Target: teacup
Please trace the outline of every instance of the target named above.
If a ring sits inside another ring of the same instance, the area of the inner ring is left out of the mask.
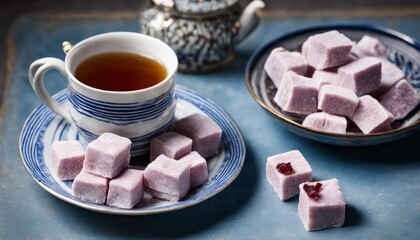
[[[173,120],[176,102],[174,83],[174,79],[178,66],[178,60],[174,51],[166,44],[159,40],[143,34],[131,32],[110,32],[88,38],[75,45],[68,51],[64,61],[50,57],[38,59],[31,64],[29,71],[29,80],[34,90],[46,105],[63,118],[77,127],[81,137],[88,142],[92,141],[105,132],[110,132],[132,139],[131,156],[146,154],[149,150],[150,142],[152,138],[168,129]],[[76,68],[87,59],[99,54],[105,54],[112,52],[122,52],[142,55],[155,60],[164,66],[166,70],[166,77],[158,83],[147,88],[124,91],[114,91],[98,89],[82,82],[75,77]],[[70,105],[61,105],[56,102],[47,91],[43,82],[45,73],[51,69],[58,70],[68,81],[68,97]]]

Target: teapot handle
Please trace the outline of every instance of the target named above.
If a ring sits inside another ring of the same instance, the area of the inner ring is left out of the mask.
[[[240,28],[239,32],[235,38],[235,42],[238,43],[247,37],[257,26],[259,22],[259,19],[257,15],[256,16],[256,11],[265,7],[265,3],[261,0],[254,0],[248,4],[243,11],[241,16],[239,20]]]

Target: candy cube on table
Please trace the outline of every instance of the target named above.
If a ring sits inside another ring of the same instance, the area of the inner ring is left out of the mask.
[[[381,60],[375,57],[363,57],[354,61],[342,66],[338,68],[338,73],[340,80],[340,86],[348,88],[352,90],[359,96],[361,96],[371,92],[379,88],[381,83]]]
[[[159,155],[155,160],[148,165],[144,171],[144,184],[148,192],[153,196],[162,199],[168,200],[172,202],[177,202],[181,200],[187,193],[190,187],[190,165],[167,157],[163,155]]]
[[[359,103],[352,117],[350,118],[359,128],[365,134],[378,132],[382,130],[386,126],[394,121],[394,115],[387,110],[375,99],[369,95],[366,95],[359,98]]]
[[[419,104],[420,100],[420,96],[407,80],[403,79],[396,84],[388,91],[380,97],[380,103],[389,111],[393,114],[396,120],[400,120],[407,116],[407,114],[415,108]]]
[[[318,91],[316,87],[315,82],[313,79],[298,75],[291,71],[290,71],[285,74],[281,83],[274,97],[274,100],[280,108],[281,108],[285,111],[290,112],[301,114],[309,114],[317,111],[317,99]]]
[[[264,68],[267,74],[273,82],[276,87],[279,87],[281,81],[285,73],[290,70],[302,75],[307,74],[308,68],[308,64],[302,54],[298,52],[290,52],[280,47],[272,50],[264,65]]]
[[[83,200],[93,203],[98,204],[105,204],[106,200],[109,183],[109,179],[99,176],[90,173],[83,170],[76,176],[73,182],[72,187],[72,195]]]
[[[208,173],[207,162],[198,152],[194,151],[181,158],[179,161],[188,164],[190,167],[190,189],[200,186],[204,184],[208,181]]]
[[[83,162],[85,157],[85,153],[81,144],[77,141],[54,141],[51,147],[51,165],[52,169],[56,174],[60,180],[72,180],[79,174],[83,167]]]
[[[115,178],[110,180],[106,203],[110,206],[114,206],[120,208],[131,209],[143,199],[143,171],[135,169],[126,169],[120,174]]]
[[[320,90],[318,96],[318,108],[324,112],[336,115],[351,117],[357,107],[359,100],[356,94],[352,90],[342,87],[331,85],[324,85]]]
[[[335,30],[317,34],[310,37],[303,43],[302,48],[302,52],[308,63],[312,66],[319,70],[327,69],[333,67],[341,65],[348,61],[348,56],[353,45],[353,42],[343,34]]]
[[[152,161],[161,154],[163,154],[170,158],[179,159],[191,152],[192,146],[192,139],[173,131],[168,131],[152,139],[151,144],[151,149],[150,160]]]
[[[268,157],[266,164],[266,176],[269,183],[272,187],[280,199],[284,201],[291,198],[295,196],[299,193],[299,184],[312,180],[312,170],[309,164],[301,153],[297,150],[287,152]]]
[[[328,113],[322,112],[316,112],[318,113],[313,113],[306,116],[302,124],[304,126],[313,128],[328,132],[337,133],[346,133],[347,125],[347,121],[345,117],[341,116],[333,115]]]
[[[300,184],[299,187],[300,191],[299,196],[298,211],[300,218],[303,223],[306,230],[311,231],[321,230],[327,228],[336,227],[340,227],[344,224],[346,203],[337,179],[331,179],[329,180],[314,182],[308,182]]]
[[[219,150],[219,145],[221,140],[222,134],[222,129],[210,118],[198,113],[196,113],[176,121],[172,126],[172,130],[192,139],[193,140],[192,147],[192,151],[197,151],[203,158],[207,158],[213,156],[217,154]]]
[[[131,143],[130,139],[123,137],[110,133],[104,133],[93,141],[88,144],[86,151],[84,165],[84,169],[92,173],[108,178],[113,178],[119,174],[123,170],[128,166],[130,158],[130,151]]]

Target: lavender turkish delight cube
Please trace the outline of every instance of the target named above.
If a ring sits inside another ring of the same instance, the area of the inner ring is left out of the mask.
[[[328,113],[322,112],[316,112],[318,113],[314,113],[307,115],[302,124],[304,126],[317,129],[328,132],[338,133],[343,134],[341,133],[346,133],[347,123],[346,117],[334,115]]]
[[[151,144],[151,151],[150,160],[152,161],[161,154],[163,154],[170,158],[179,159],[191,152],[192,148],[192,139],[173,131],[169,131],[162,134],[152,139]]]
[[[110,180],[106,203],[110,206],[114,206],[119,208],[130,209],[140,202],[143,198],[143,171],[135,169],[126,169],[114,179]]]
[[[191,189],[195,188],[204,184],[208,181],[208,173],[207,162],[198,152],[194,151],[185,156],[178,161],[180,161],[189,165],[190,167],[190,189]]]
[[[85,153],[81,144],[77,141],[56,141],[52,143],[51,152],[51,164],[53,172],[55,172],[57,176],[60,180],[72,180],[79,174],[83,167],[83,162],[85,157]]]
[[[313,79],[298,75],[295,73],[290,71],[285,74],[281,83],[274,97],[274,100],[280,108],[281,107],[284,111],[291,112],[301,114],[309,114],[317,111],[317,99],[318,91],[316,87],[315,82]]]
[[[382,59],[381,76],[381,80],[380,87],[376,90],[374,92],[375,96],[381,95],[387,91],[393,86],[400,80],[404,78],[405,75],[403,71],[400,69],[394,64],[386,60]]]
[[[316,69],[321,70],[337,66],[344,64],[348,60],[348,56],[353,45],[353,42],[343,34],[335,30],[330,31],[318,34],[312,36],[305,41],[302,46],[302,52],[307,61],[310,65],[315,67]]]
[[[345,200],[337,179],[332,179],[323,181],[302,183],[299,186],[300,191],[299,196],[298,211],[300,218],[303,223],[306,230],[311,231],[321,230],[327,228],[336,227],[340,227],[344,224],[345,218],[345,209],[346,205]]]
[[[266,61],[264,65],[264,68],[267,74],[273,82],[276,87],[279,87],[281,81],[285,73],[290,70],[302,75],[306,74],[308,69],[308,65],[301,53],[297,52],[290,52],[281,47],[279,48],[273,49]]]
[[[420,96],[407,80],[403,79],[396,84],[388,91],[380,97],[380,103],[389,111],[394,115],[395,119],[400,120],[407,116],[407,114],[413,110],[419,104],[420,100]]]
[[[359,96],[369,93],[379,88],[381,81],[381,60],[375,57],[362,57],[350,63],[345,65],[338,68],[338,74],[340,78],[340,86],[348,88],[352,90]]]
[[[319,70],[317,70],[313,73],[312,78],[315,82],[318,90],[324,85],[330,84],[331,85],[338,85],[339,81],[338,73],[334,72]]]
[[[190,138],[193,140],[192,147],[192,151],[197,151],[203,158],[207,158],[215,155],[218,153],[219,147],[222,135],[222,129],[210,118],[201,114],[195,113],[179,120],[175,122],[172,126],[172,130]]]
[[[312,170],[309,164],[301,153],[297,150],[287,152],[268,157],[266,164],[266,176],[269,183],[272,187],[280,199],[284,201],[291,198],[295,196],[299,193],[299,184],[308,181],[312,181]]]
[[[352,117],[350,118],[359,128],[365,134],[378,132],[382,129],[387,125],[388,125],[394,121],[394,115],[387,110],[375,99],[369,95],[366,95],[359,98],[359,103]]]
[[[92,173],[108,178],[113,178],[116,176],[124,169],[128,166],[130,158],[130,151],[131,143],[130,139],[123,137],[110,133],[104,133],[93,141],[89,143],[86,150],[86,154],[84,164],[84,169]]]
[[[356,94],[352,90],[342,87],[331,85],[324,85],[320,90],[318,96],[318,108],[324,112],[336,115],[351,117],[353,114],[358,104],[359,100]]]
[[[190,165],[167,157],[163,155],[160,155],[152,162],[148,165],[144,171],[144,184],[147,188],[147,191],[155,197],[168,200],[172,202],[177,202],[181,200],[187,193],[190,187]]]
[[[356,45],[357,52],[359,57],[366,56],[373,56],[382,58],[386,58],[389,54],[389,52],[382,43],[378,39],[368,35],[364,35],[359,41]]]
[[[72,185],[72,195],[83,200],[97,204],[101,204],[101,205],[105,204],[106,200],[109,182],[109,179],[89,173],[89,172],[82,170],[75,178]]]

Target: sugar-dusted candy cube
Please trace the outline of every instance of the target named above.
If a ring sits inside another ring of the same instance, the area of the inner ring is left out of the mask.
[[[204,184],[208,181],[208,171],[207,162],[198,152],[194,151],[181,158],[179,161],[183,162],[189,165],[190,167],[190,189],[191,189],[195,188]]]
[[[338,70],[338,74],[340,78],[340,82],[341,86],[348,88],[352,90],[359,96],[369,93],[379,88],[381,81],[381,60],[375,57],[363,57],[354,61],[342,66]]]
[[[368,35],[364,35],[359,41],[356,45],[357,51],[359,57],[366,56],[373,56],[377,57],[386,58],[389,54],[389,52],[383,44],[378,39]]]
[[[88,144],[86,151],[84,165],[84,169],[92,173],[108,178],[113,178],[116,176],[124,169],[128,166],[130,158],[130,151],[131,143],[130,139],[123,137],[110,133],[104,133],[95,140]]]
[[[315,182],[307,182],[299,185],[300,192],[299,195],[298,211],[301,221],[303,222],[304,226],[307,231],[313,231],[336,227],[340,227],[344,224],[345,218],[345,211],[346,205],[345,200],[337,179],[332,179],[328,180]]]
[[[343,87],[331,85],[324,85],[320,90],[318,96],[318,108],[324,112],[336,115],[351,117],[353,114],[358,104],[359,100],[356,94],[351,90]]]
[[[110,180],[106,203],[110,206],[114,206],[119,208],[130,209],[140,202],[143,198],[143,171],[135,169],[126,169],[114,179]]]
[[[218,125],[218,124],[208,117],[197,113],[195,113],[179,120],[175,122],[172,126],[172,130],[190,138],[193,140],[192,146],[192,150],[198,152],[202,157],[207,158],[213,156],[217,154],[219,150],[219,145],[221,140],[222,134],[222,129]]]
[[[75,178],[72,185],[72,195],[83,200],[97,204],[105,204],[106,200],[109,183],[109,179],[96,175],[90,173],[86,171],[82,170]]]
[[[382,59],[381,76],[381,80],[380,87],[374,91],[375,95],[380,95],[387,91],[399,81],[399,80],[403,79],[405,75],[403,71],[400,69],[394,64],[384,59]]]
[[[396,120],[402,119],[418,105],[420,101],[420,96],[412,86],[406,79],[402,79],[396,84],[388,91],[380,97],[380,103],[389,111],[393,114]]]
[[[51,165],[53,172],[55,172],[57,176],[60,180],[72,180],[79,174],[83,167],[83,162],[85,157],[85,153],[81,144],[77,141],[54,141],[51,148]]]
[[[152,139],[151,144],[151,151],[150,160],[152,161],[161,154],[163,154],[170,158],[179,159],[191,152],[192,148],[192,139],[173,131],[168,131]]]
[[[274,97],[274,100],[280,108],[281,107],[284,111],[291,112],[301,114],[309,114],[317,111],[317,99],[318,91],[316,87],[315,82],[313,79],[298,75],[291,71],[290,71],[285,74],[281,83]]]
[[[359,128],[365,134],[378,132],[386,126],[394,121],[394,115],[387,110],[375,99],[369,95],[366,95],[359,98],[359,103],[352,117],[350,118]]]
[[[266,176],[269,183],[272,187],[280,199],[284,201],[291,198],[295,196],[299,193],[299,184],[305,182],[312,180],[312,170],[309,164],[301,153],[297,150],[287,152],[271,156],[267,158],[266,167]]]
[[[343,34],[335,30],[326,32],[313,35],[304,42],[302,46],[302,52],[307,61],[310,65],[315,67],[316,69],[321,70],[344,64],[348,60],[348,56],[353,45],[353,42]]]
[[[144,183],[150,193],[155,197],[168,200],[172,202],[177,202],[181,200],[187,193],[190,187],[190,165],[168,157],[161,155],[148,165],[144,171]]]
[[[316,112],[318,113],[313,113],[306,116],[302,124],[304,126],[317,129],[328,132],[336,133],[340,133],[341,134],[346,132],[347,125],[347,121],[345,117],[341,116],[333,115],[328,113],[322,112]]]
[[[326,71],[320,70],[315,70],[312,76],[313,81],[314,80],[318,90],[324,85],[330,84],[333,85],[338,85],[339,79],[338,74],[335,72]]]
[[[302,75],[306,74],[308,69],[308,65],[301,53],[297,52],[290,52],[281,47],[273,49],[266,61],[264,65],[264,68],[267,74],[273,82],[276,87],[279,87],[281,81],[285,73],[290,70]]]

